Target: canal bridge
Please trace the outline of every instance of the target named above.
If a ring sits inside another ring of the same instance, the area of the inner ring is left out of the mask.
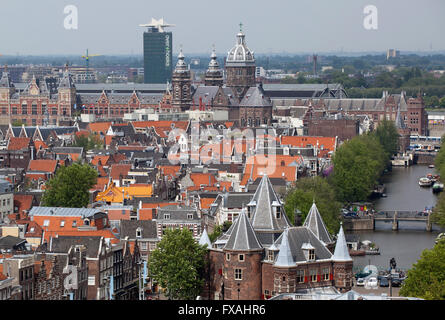
[[[345,219],[345,228],[349,230],[375,230],[375,226],[377,221],[392,222],[392,230],[397,231],[399,228],[399,221],[408,221],[419,222],[424,223],[426,227],[426,231],[432,232],[432,225],[431,214],[429,211],[426,215],[422,212],[416,211],[381,211],[374,214]]]

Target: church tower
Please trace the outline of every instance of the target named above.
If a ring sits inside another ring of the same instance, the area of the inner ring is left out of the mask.
[[[2,76],[0,79],[0,106],[5,107],[9,109],[9,105],[10,99],[13,93],[15,93],[15,88],[10,78],[10,76],[7,70],[7,66],[5,64],[4,72],[3,70]]]
[[[61,80],[60,80],[58,88],[58,93],[59,107],[58,114],[65,116],[70,117],[74,106],[76,103],[76,89],[72,78],[68,70],[68,66],[66,66],[66,69]]]
[[[172,75],[172,81],[173,95],[172,104],[173,108],[183,111],[190,109],[192,99],[191,98],[191,74],[189,69],[184,60],[184,56],[181,47],[178,57],[178,61],[176,65],[175,69]]]
[[[221,70],[217,61],[217,57],[214,48],[211,55],[211,59],[207,70],[205,76],[205,86],[222,86],[223,84],[223,77],[222,70]]]
[[[237,43],[228,53],[225,67],[226,69],[227,79],[226,83],[227,87],[231,87],[236,97],[240,100],[243,98],[249,87],[255,86],[255,76],[256,70],[254,53],[246,46],[245,35],[240,28],[240,31],[237,35]],[[240,27],[242,27],[241,23]]]

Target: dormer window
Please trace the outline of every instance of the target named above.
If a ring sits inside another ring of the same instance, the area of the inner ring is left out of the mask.
[[[314,249],[310,249],[309,252],[309,260],[311,261],[315,260],[315,251]]]
[[[164,218],[165,220],[169,220],[170,218],[170,214],[164,214]]]
[[[142,229],[141,228],[137,228],[136,231],[136,238],[142,238]]]
[[[276,215],[277,219],[280,219],[281,217],[281,207],[277,207],[276,210]]]
[[[85,219],[84,221],[84,225],[89,226],[90,224],[90,223],[89,219]]]
[[[193,218],[193,214],[187,214],[187,219],[192,220]]]

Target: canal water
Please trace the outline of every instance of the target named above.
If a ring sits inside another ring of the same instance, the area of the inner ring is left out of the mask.
[[[397,264],[397,268],[405,270],[411,268],[414,263],[419,259],[423,250],[432,248],[434,245],[434,241],[438,234],[445,231],[437,226],[433,224],[433,232],[425,232],[426,225],[422,222],[399,222],[399,231],[392,231],[392,222],[376,222],[376,231],[365,231],[347,232],[359,236],[360,241],[369,240],[375,243],[380,249],[380,255],[370,255],[353,257],[354,263],[354,269],[360,269],[370,264],[376,266],[380,269],[388,269],[390,258],[395,257]],[[387,197],[378,199],[374,202],[374,206],[377,211],[384,210],[393,210],[422,211],[427,207],[435,206],[438,197],[433,193],[431,188],[423,188],[418,185],[419,178],[429,173],[435,173],[434,169],[431,169],[423,165],[416,165],[408,167],[393,167],[392,171],[383,177],[383,183],[385,184]]]

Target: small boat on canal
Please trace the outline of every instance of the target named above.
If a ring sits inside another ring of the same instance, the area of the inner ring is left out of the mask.
[[[421,177],[419,180],[419,185],[422,187],[430,187],[432,184],[432,182],[430,178],[426,177]]]
[[[444,184],[439,182],[435,182],[433,185],[432,189],[433,193],[437,193],[442,192],[444,188]]]

